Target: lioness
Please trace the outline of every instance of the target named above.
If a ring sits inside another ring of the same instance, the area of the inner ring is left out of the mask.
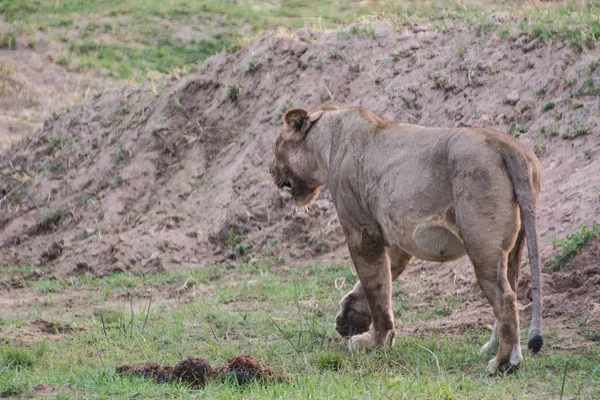
[[[413,257],[440,262],[455,260],[467,254],[473,264],[477,281],[497,316],[491,340],[480,349],[482,353],[495,352],[496,356],[487,364],[491,373],[518,366],[522,359],[516,294],[522,250],[526,237],[531,271],[532,319],[527,345],[533,353],[539,352],[543,344],[541,328],[540,268],[538,255],[535,211],[540,188],[540,167],[536,156],[516,140],[496,131],[480,128],[430,128],[388,121],[365,107],[344,108],[336,105],[310,112],[300,109],[288,110],[283,117],[284,127],[276,142],[275,159],[269,170],[278,188],[288,187],[297,207],[306,207],[317,195],[320,187],[328,184],[360,282],[340,301],[341,310],[336,318],[336,331],[348,338],[349,350],[393,345],[395,336],[391,300],[391,284],[405,269]]]

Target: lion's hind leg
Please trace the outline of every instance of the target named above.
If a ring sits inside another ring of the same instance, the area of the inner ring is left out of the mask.
[[[498,343],[496,356],[492,359],[488,365],[490,372],[494,373],[500,368],[509,368],[518,366],[522,359],[519,341],[520,332],[517,308],[516,295],[507,280],[505,273],[506,253],[501,251],[500,254],[486,257],[478,254],[470,254],[475,270],[477,280],[485,296],[491,304],[497,320],[495,328],[497,335],[493,334],[489,343],[490,351],[495,347],[496,339]]]
[[[507,278],[512,289],[516,295],[517,293],[518,283],[520,272],[520,267],[525,236],[523,229],[521,229],[518,235],[517,240],[512,250],[510,251],[507,262]],[[499,322],[497,320],[494,325],[492,334],[490,339],[480,350],[480,355],[495,354],[498,350],[499,341],[498,330]]]
[[[459,177],[461,184],[456,186],[454,191],[456,217],[467,253],[473,265],[477,280],[497,319],[498,347],[496,355],[488,364],[489,371],[494,374],[500,369],[514,370],[520,364],[522,357],[520,342],[520,332],[516,294],[512,286],[516,285],[517,271],[512,269],[509,283],[508,270],[509,255],[515,246],[520,228],[519,210],[514,200],[514,192],[507,176],[483,168],[478,170],[464,170]]]

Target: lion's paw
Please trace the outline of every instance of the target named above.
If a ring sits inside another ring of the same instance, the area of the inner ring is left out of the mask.
[[[349,337],[369,331],[372,321],[371,315],[367,304],[365,300],[360,298],[353,294],[349,294],[340,302],[341,308],[336,318],[335,330],[343,337]]]
[[[370,332],[366,332],[359,335],[352,336],[348,342],[348,347],[349,351],[354,352],[362,350],[369,350],[372,346],[372,340]]]
[[[491,340],[481,347],[479,354],[482,355],[486,355],[493,354],[497,353],[498,347],[498,341],[496,340]]]
[[[514,346],[512,351],[508,360],[503,361],[498,359],[498,357],[494,357],[488,364],[488,369],[489,373],[493,375],[499,372],[507,374],[512,373],[517,371],[521,362],[523,358],[521,350],[521,346],[518,344]]]

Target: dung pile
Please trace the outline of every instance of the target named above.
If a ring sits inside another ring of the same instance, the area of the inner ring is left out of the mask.
[[[229,358],[227,364],[216,371],[207,360],[190,357],[177,363],[173,366],[160,366],[153,362],[130,365],[122,365],[115,369],[119,375],[130,376],[139,376],[148,379],[153,379],[154,383],[171,382],[181,382],[197,388],[203,388],[208,381],[216,379],[227,381],[233,380],[239,384],[245,384],[255,381],[266,383],[282,380],[282,378],[275,375],[271,368],[261,363],[254,357],[250,355],[240,355]]]

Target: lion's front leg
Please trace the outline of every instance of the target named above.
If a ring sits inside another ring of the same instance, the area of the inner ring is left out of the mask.
[[[364,333],[369,331],[372,321],[370,309],[360,280],[350,292],[345,295],[340,302],[340,310],[336,317],[336,321],[335,328],[342,337],[348,337]],[[404,271],[412,259],[413,256],[396,246],[393,246],[385,249],[389,257],[392,282],[396,280]]]
[[[347,236],[350,253],[354,264],[371,313],[372,325],[371,331],[352,336],[349,342],[349,350],[367,349],[384,345],[392,345],[394,341],[394,323],[391,304],[391,286],[392,282],[389,258],[385,250],[382,239],[379,233],[373,233],[363,230],[359,232],[347,230]]]

